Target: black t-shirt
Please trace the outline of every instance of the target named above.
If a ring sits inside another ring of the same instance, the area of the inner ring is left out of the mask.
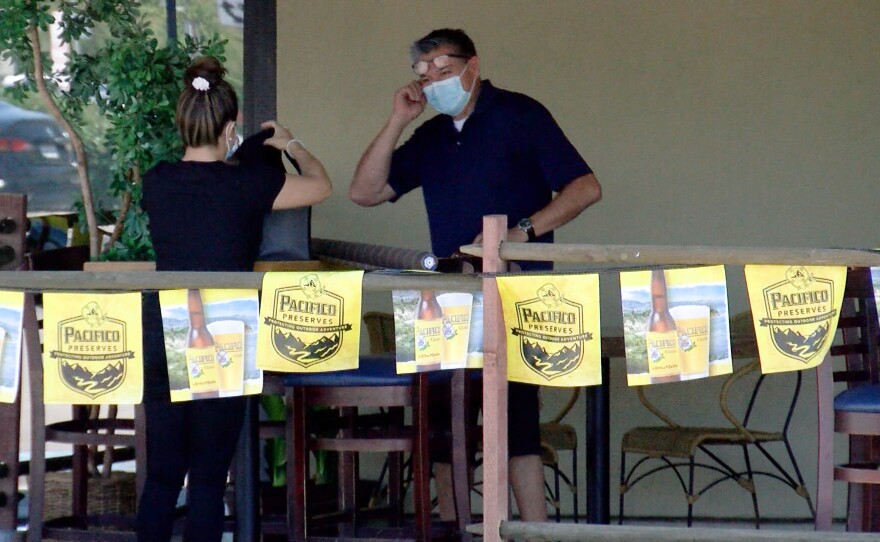
[[[485,79],[473,111],[460,131],[456,129],[452,117],[442,114],[433,117],[417,128],[409,140],[393,152],[388,182],[395,193],[395,200],[418,187],[422,188],[428,218],[433,253],[445,258],[472,241],[482,230],[483,216],[493,214],[506,214],[509,229],[550,203],[553,193],[562,190],[569,182],[592,171],[544,106],[528,96],[498,88]],[[522,262],[523,269],[551,269],[552,265],[542,262]],[[537,242],[553,242],[553,232],[538,237]]]
[[[161,162],[144,176],[142,206],[149,218],[151,236],[156,254],[157,270],[242,271],[252,270],[261,241],[263,218],[269,211],[285,180],[283,169],[264,163],[190,162],[173,163]]]
[[[213,162],[162,162],[144,175],[142,206],[149,216],[151,236],[156,254],[157,271],[185,270],[200,271],[252,271],[260,245],[264,215],[268,214],[285,181],[285,171],[278,151],[260,145],[268,134],[262,133],[244,141],[239,163]],[[153,292],[143,294],[143,340],[145,364],[144,376],[145,384],[144,398],[148,401],[169,401],[167,366],[158,294]]]

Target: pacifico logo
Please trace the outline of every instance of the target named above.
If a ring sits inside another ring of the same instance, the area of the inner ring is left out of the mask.
[[[105,315],[98,303],[91,301],[81,308],[81,316],[59,321],[57,342],[54,349],[50,351],[50,357],[59,360],[58,366],[61,379],[65,386],[76,392],[93,399],[119,389],[126,377],[128,361],[135,354],[127,348],[126,322]]]
[[[568,374],[578,368],[583,359],[582,341],[592,340],[592,333],[583,331],[583,305],[565,299],[561,292],[551,282],[537,289],[535,298],[515,303],[518,325],[512,329],[512,334],[519,337],[521,358],[530,369],[548,381]]]
[[[826,341],[832,336],[830,332],[831,322],[837,311],[833,308],[834,292],[833,280],[814,276],[804,266],[792,266],[785,271],[785,279],[764,289],[763,296],[768,318],[761,319],[760,325],[769,329],[773,345],[783,355],[806,364],[820,352]]]
[[[344,338],[344,333],[352,329],[351,324],[344,324],[344,300],[341,296],[324,289],[317,274],[310,274],[301,278],[299,286],[277,289],[274,296],[273,312],[271,317],[266,317],[264,323],[271,326],[273,348],[282,358],[306,368],[330,360],[341,348]]]

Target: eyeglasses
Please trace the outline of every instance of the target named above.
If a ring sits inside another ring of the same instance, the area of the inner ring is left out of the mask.
[[[448,67],[451,62],[451,58],[469,59],[471,56],[458,54],[444,54],[433,58],[429,61],[418,61],[412,65],[413,72],[417,75],[421,76],[427,74],[432,64],[438,70]]]

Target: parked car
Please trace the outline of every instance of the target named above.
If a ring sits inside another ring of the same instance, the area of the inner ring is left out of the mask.
[[[71,146],[68,134],[64,132],[51,115],[31,111],[0,101],[0,193],[25,193],[28,198],[28,213],[69,211],[80,191],[75,163],[75,156]]]

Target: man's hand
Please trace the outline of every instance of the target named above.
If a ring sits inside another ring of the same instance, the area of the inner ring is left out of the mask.
[[[517,227],[515,227],[508,230],[507,238],[506,240],[510,242],[527,242],[529,241],[527,232],[522,230]],[[474,238],[473,244],[478,244],[482,243],[482,231]]]
[[[422,85],[418,80],[414,80],[397,90],[394,96],[392,117],[404,125],[408,124],[416,118],[424,111],[426,103],[426,99],[422,90]]]
[[[349,191],[349,198],[360,206],[374,206],[389,200],[395,196],[395,192],[388,183],[392,155],[398,140],[406,127],[425,110],[426,101],[420,81],[412,81],[395,92],[393,102],[393,110],[388,120],[364,152],[358,164]]]

